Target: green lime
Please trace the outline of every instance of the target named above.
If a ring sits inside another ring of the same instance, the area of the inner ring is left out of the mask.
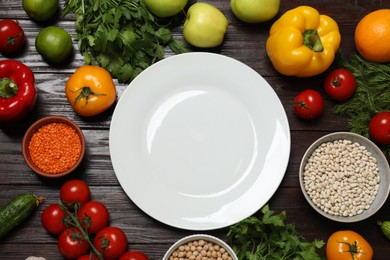
[[[22,3],[23,7],[25,11],[33,20],[42,22],[48,20],[53,17],[57,10],[58,10],[59,4],[59,0],[23,0]]]
[[[71,37],[67,31],[59,27],[55,26],[49,26],[40,31],[37,36],[35,41],[35,45],[36,49],[42,56],[45,60],[51,63],[59,63],[65,60],[69,57],[73,50],[72,40]]]

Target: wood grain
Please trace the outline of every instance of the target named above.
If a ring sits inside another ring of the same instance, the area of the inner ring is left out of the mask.
[[[66,180],[73,178],[84,179],[91,187],[93,199],[102,201],[109,209],[111,220],[110,224],[123,228],[129,240],[129,249],[137,249],[146,252],[151,259],[161,259],[167,249],[178,239],[193,232],[167,226],[155,220],[140,210],[126,195],[115,176],[109,155],[109,128],[114,107],[96,118],[83,118],[77,115],[68,104],[63,90],[67,79],[75,69],[83,64],[82,56],[77,52],[77,43],[74,42],[75,51],[71,60],[64,66],[49,66],[35,50],[34,41],[39,31],[47,25],[57,25],[64,28],[71,34],[75,34],[74,15],[60,16],[60,10],[56,19],[47,24],[38,24],[29,19],[22,7],[21,1],[7,0],[0,0],[0,19],[13,19],[18,21],[24,29],[27,39],[26,45],[22,53],[14,56],[5,56],[0,53],[0,59],[16,59],[31,67],[36,77],[36,85],[38,89],[38,98],[36,106],[31,115],[22,122],[9,124],[0,124],[0,205],[4,204],[19,193],[30,192],[45,196],[45,200],[32,217],[0,241],[0,259],[24,259],[29,256],[43,256],[49,259],[62,259],[56,244],[56,237],[49,235],[41,226],[40,215],[44,207],[59,200],[59,189]],[[292,109],[293,99],[299,91],[308,88],[314,88],[322,91],[322,83],[324,75],[308,78],[283,77],[275,71],[265,52],[265,44],[272,21],[267,23],[251,25],[240,22],[232,13],[227,0],[210,0],[209,2],[219,8],[227,17],[230,23],[224,44],[218,48],[207,51],[223,54],[236,59],[250,66],[266,79],[278,95],[285,109],[291,129],[291,154],[286,174],[279,188],[269,202],[271,208],[277,212],[287,211],[288,222],[294,223],[303,236],[310,240],[321,239],[325,241],[333,231],[344,229],[352,229],[362,234],[373,246],[375,253],[374,259],[390,259],[390,243],[381,233],[376,225],[377,220],[390,219],[390,205],[389,201],[375,216],[359,223],[351,224],[335,223],[324,218],[314,211],[305,200],[299,186],[298,174],[300,161],[305,151],[313,141],[326,134],[337,131],[348,131],[347,118],[332,114],[333,101],[325,98],[325,110],[320,120],[306,121],[297,118]],[[21,143],[25,130],[36,120],[47,115],[63,115],[73,120],[82,127],[87,143],[86,156],[82,164],[70,177],[53,180],[38,177],[28,168],[23,159],[21,148]],[[355,25],[368,12],[381,8],[390,8],[390,0],[366,0],[292,0],[282,1],[279,15],[290,9],[300,5],[309,5],[337,20],[342,37],[341,49],[347,55],[356,52],[353,38]],[[205,232],[226,239],[227,228]],[[116,82],[119,98],[128,85]],[[181,27],[174,29],[174,37],[182,38]],[[174,54],[167,49],[166,58]],[[60,7],[65,1],[61,0]]]

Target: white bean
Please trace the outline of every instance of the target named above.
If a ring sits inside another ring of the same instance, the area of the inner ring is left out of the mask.
[[[312,154],[308,159],[304,169],[304,185],[310,197],[316,205],[331,214],[339,216],[353,216],[361,213],[370,207],[379,189],[380,177],[376,158],[363,146],[356,142],[352,142],[349,140],[337,140],[321,144]]]

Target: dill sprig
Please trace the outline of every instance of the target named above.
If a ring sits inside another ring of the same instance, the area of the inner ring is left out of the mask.
[[[334,113],[347,116],[348,120],[348,124],[350,131],[364,136],[370,139],[369,130],[369,124],[372,117],[379,112],[390,111],[390,63],[377,63],[368,61],[364,59],[359,55],[355,53],[351,54],[347,59],[339,52],[338,62],[338,66],[348,69],[355,77],[357,86],[355,94],[348,101],[335,105],[333,111]],[[386,155],[390,156],[390,145],[378,145]]]

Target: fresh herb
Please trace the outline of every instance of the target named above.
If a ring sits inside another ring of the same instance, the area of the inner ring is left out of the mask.
[[[165,52],[165,47],[169,46],[174,53],[181,53],[189,51],[189,46],[183,41],[173,38],[171,29],[175,27],[183,20],[184,12],[169,19],[160,19],[149,12],[143,0],[66,0],[64,4],[62,15],[64,16],[71,12],[76,16],[75,25],[76,33],[75,37],[78,42],[79,49],[84,58],[85,64],[91,64],[98,65],[106,69],[115,78],[120,82],[128,82],[135,78],[142,71],[155,62],[164,58]],[[188,6],[194,2],[193,0],[188,2]]]
[[[280,260],[287,259],[302,260],[306,259],[315,260],[324,258],[319,255],[318,250],[324,246],[323,240],[316,240],[312,242],[307,242],[298,232],[293,224],[285,224],[286,215],[285,210],[276,215],[270,210],[268,204],[262,208],[261,213],[258,217],[254,216],[249,217],[230,227],[227,237],[231,240],[230,244],[240,260]]]
[[[347,116],[348,118],[348,125],[351,131],[366,137],[370,139],[369,132],[369,124],[372,117],[379,112],[390,111],[390,86],[389,82],[390,76],[390,63],[386,63],[388,64],[371,62],[364,59],[362,57],[355,53],[346,58],[340,52],[338,55],[337,62],[338,66],[346,68],[355,76],[357,88],[355,93],[350,99],[345,102],[337,104],[333,109],[334,113]],[[390,145],[378,145],[386,155],[390,155]]]

